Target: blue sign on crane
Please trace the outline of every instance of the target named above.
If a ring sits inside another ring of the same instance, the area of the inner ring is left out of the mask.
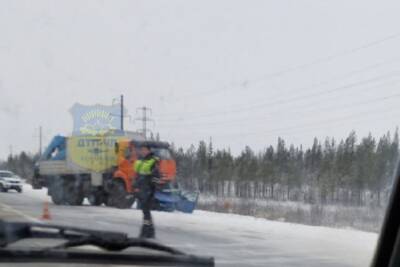
[[[99,104],[93,105],[83,105],[77,103],[70,109],[73,119],[73,135],[99,135],[108,133],[112,131],[120,131],[120,119],[119,119],[121,110],[119,105],[103,105]]]

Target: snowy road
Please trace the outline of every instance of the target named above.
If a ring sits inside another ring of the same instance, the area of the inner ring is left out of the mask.
[[[352,230],[343,230],[324,227],[317,227],[271,221],[251,217],[202,211],[197,211],[193,214],[155,212],[154,216],[157,229],[157,238],[162,242],[176,247],[190,253],[215,257],[217,266],[341,266],[345,267],[354,266],[368,266],[371,259],[377,238],[376,234]],[[125,210],[103,207],[82,206],[78,207],[64,206],[56,206],[50,203],[51,222],[59,224],[87,227],[92,229],[122,231],[134,237],[138,234],[141,221],[141,212],[135,209]],[[24,192],[20,194],[12,192],[6,193],[0,193],[0,217],[8,219],[33,220],[40,218],[44,201],[48,199],[45,190],[33,190],[27,185]]]

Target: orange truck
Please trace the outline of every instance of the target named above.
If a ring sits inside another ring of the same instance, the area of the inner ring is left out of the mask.
[[[176,164],[169,147],[168,143],[156,141],[147,141],[138,137],[114,135],[110,134],[99,136],[73,136],[69,137],[55,136],[36,164],[32,185],[34,189],[40,189],[46,187],[53,202],[58,205],[82,205],[86,197],[91,205],[104,205],[120,208],[131,208],[135,201],[135,193],[134,183],[136,175],[133,165],[138,156],[137,148],[142,142],[146,142],[156,156],[160,158],[159,164],[160,172],[168,181],[163,187],[158,189],[155,195],[156,200],[153,208],[170,211],[176,209],[186,212],[192,212],[197,201],[198,193],[185,193],[177,187],[176,179]]]
[[[167,182],[164,186],[164,188],[173,188],[176,175],[176,164],[169,149],[169,145],[167,143],[155,141],[145,141],[123,140],[115,143],[115,152],[117,156],[117,168],[112,173],[112,179],[109,179],[109,183],[105,191],[109,192],[106,198],[107,198],[106,205],[122,208],[130,207],[133,204],[131,196],[135,193],[134,183],[136,176],[133,166],[135,161],[138,157],[138,148],[144,141],[150,147],[152,152],[160,159],[158,168],[163,177]],[[101,202],[96,203],[89,199],[90,203],[97,204]]]

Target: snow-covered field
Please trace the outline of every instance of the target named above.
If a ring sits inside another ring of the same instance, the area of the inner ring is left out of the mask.
[[[366,231],[379,232],[384,215],[385,209],[384,207],[377,208],[377,207],[364,206],[360,207],[354,206],[332,205],[315,205],[302,202],[286,201],[278,201],[266,199],[251,199],[229,198],[220,198],[210,195],[205,196],[201,195],[199,200],[198,207],[204,210],[227,213],[232,213],[246,215],[278,221],[283,221],[311,225],[326,226],[340,228],[358,229]]]

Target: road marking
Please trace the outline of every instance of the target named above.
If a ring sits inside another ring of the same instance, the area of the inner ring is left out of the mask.
[[[39,220],[26,214],[10,206],[3,203],[0,203],[0,206],[5,210],[7,210],[16,214],[32,222],[43,222]]]

